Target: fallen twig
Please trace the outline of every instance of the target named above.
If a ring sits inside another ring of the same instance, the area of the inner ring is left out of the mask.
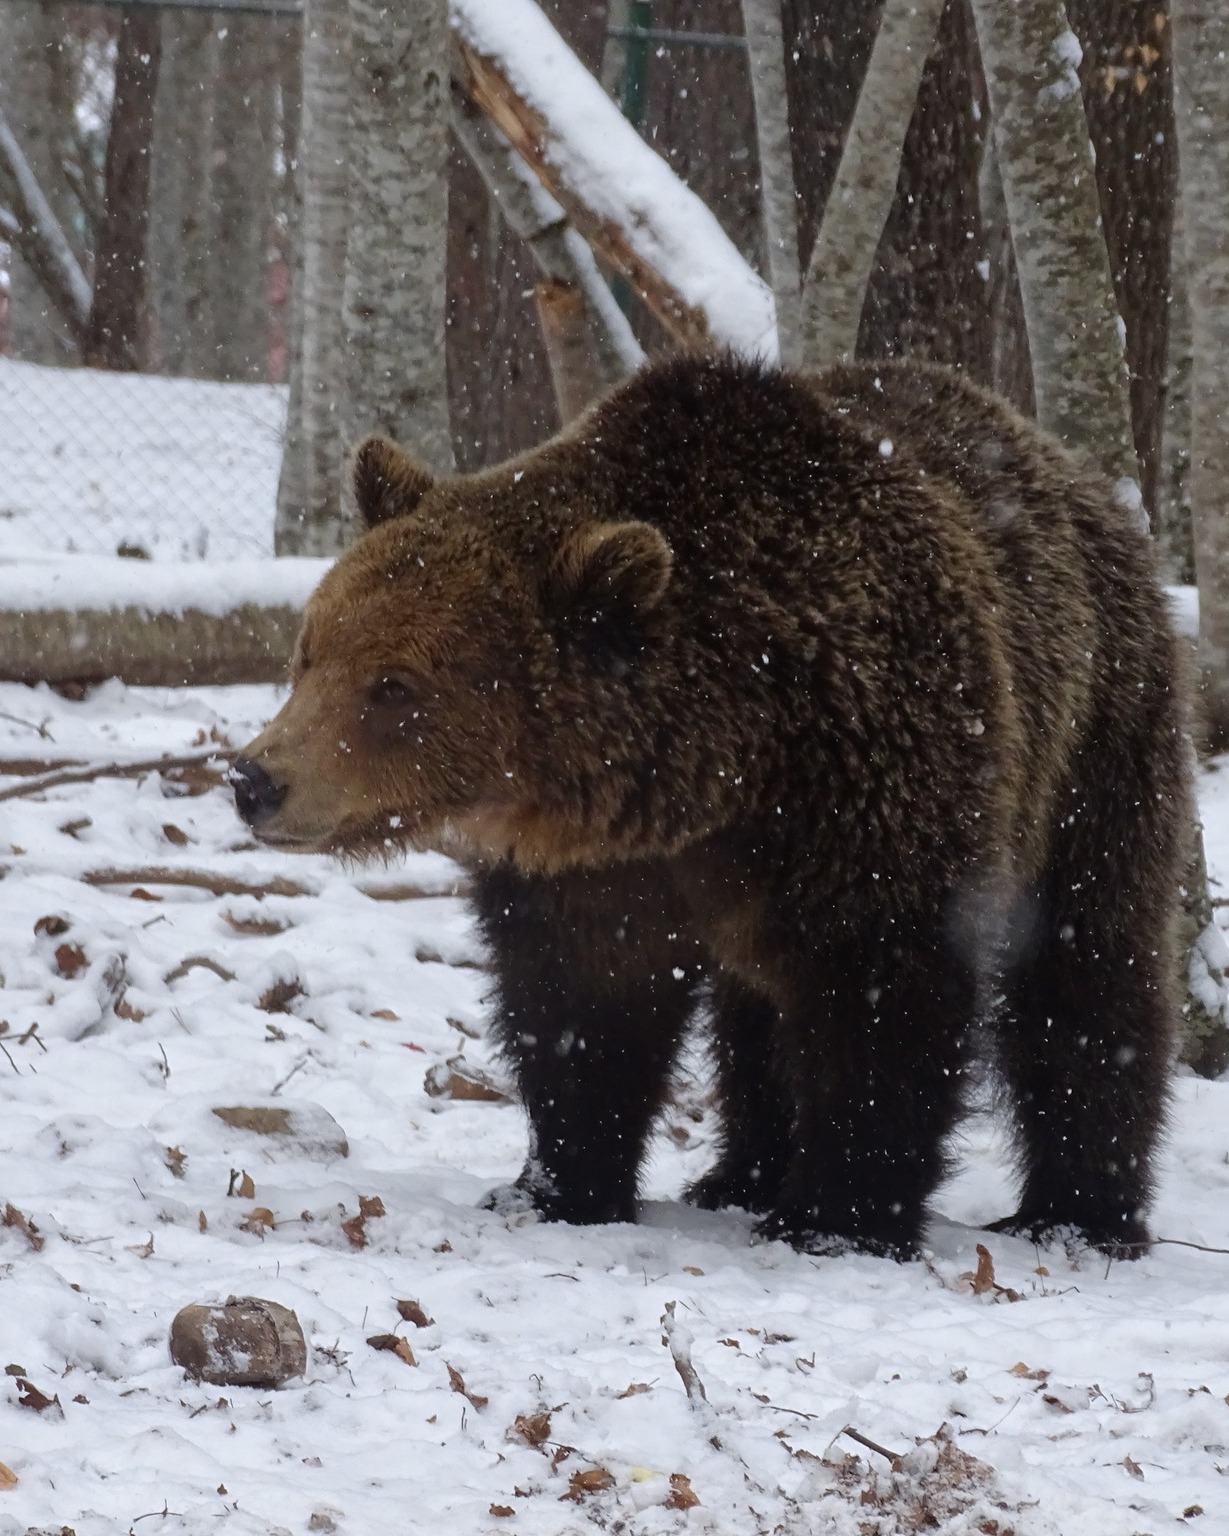
[[[661,1322],[663,1333],[663,1341],[669,1349],[677,1371],[683,1383],[688,1399],[694,1403],[707,1402],[706,1390],[691,1359],[690,1350],[692,1341],[690,1332],[678,1322],[675,1313],[677,1304],[673,1300],[666,1303]]]
[[[157,771],[170,771],[206,766],[216,761],[228,762],[234,754],[215,748],[209,752],[163,757],[127,763],[86,764],[79,767],[66,767],[42,774],[27,783],[11,786],[0,791],[0,801],[35,795],[47,789],[66,784],[87,782],[101,777],[134,777]],[[0,773],[4,773],[9,766],[0,761]]]
[[[318,887],[275,876],[260,882],[248,881],[200,869],[151,866],[128,868],[107,868],[81,873],[82,883],[93,886],[122,885],[163,885],[203,889],[216,896],[262,896],[301,897],[319,895]]]
[[[899,1454],[891,1451],[867,1437],[851,1425],[847,1425],[838,1433],[853,1440],[868,1449],[882,1456],[894,1465],[901,1459]]]

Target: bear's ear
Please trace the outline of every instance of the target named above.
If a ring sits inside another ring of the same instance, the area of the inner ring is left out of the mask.
[[[659,604],[670,582],[673,558],[669,544],[657,529],[642,521],[594,524],[568,536],[555,556],[549,582],[552,607],[561,615],[599,626],[619,619],[634,622]]]
[[[387,521],[410,514],[435,481],[431,471],[408,455],[391,440],[372,435],[358,445],[352,459],[352,486],[359,514],[366,528],[371,529]]]

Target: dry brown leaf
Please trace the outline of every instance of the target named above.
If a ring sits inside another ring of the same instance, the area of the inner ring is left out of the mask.
[[[44,1413],[54,1409],[52,1416],[62,1418],[63,1412],[58,1395],[49,1397],[25,1377],[17,1377],[17,1385],[20,1405],[39,1413]]]
[[[561,1496],[561,1501],[571,1501],[579,1504],[588,1496],[608,1489],[614,1486],[615,1479],[607,1469],[600,1467],[595,1467],[590,1469],[574,1472],[570,1478],[568,1491]]]
[[[368,1239],[365,1228],[365,1218],[361,1213],[341,1222],[341,1228],[353,1248],[361,1250],[367,1246]]]
[[[59,914],[48,914],[37,919],[34,925],[34,933],[40,936],[57,937],[61,936],[69,930],[70,925],[68,920]]]
[[[704,1276],[704,1269],[692,1265],[683,1265],[683,1272],[695,1276]]]
[[[1052,1393],[1046,1393],[1041,1397],[1044,1403],[1060,1412],[1068,1414],[1074,1412],[1073,1408],[1056,1395]]]
[[[83,947],[79,944],[66,941],[57,947],[54,954],[56,968],[60,975],[66,979],[73,979],[89,964]]]
[[[975,1276],[973,1276],[971,1288],[974,1294],[978,1295],[993,1291],[997,1287],[992,1257],[985,1245],[979,1243],[975,1246],[978,1260]]]
[[[301,982],[296,978],[286,978],[274,982],[259,998],[256,1005],[262,1011],[281,1014],[290,1012],[292,1003],[306,994]]]
[[[36,1225],[14,1206],[10,1203],[6,1203],[0,1223],[4,1226],[20,1231],[34,1251],[41,1251],[46,1244]]]
[[[669,1479],[671,1491],[664,1502],[666,1509],[686,1510],[699,1505],[700,1501],[693,1489],[687,1475],[680,1473],[672,1473]]]
[[[0,1490],[7,1490],[16,1486],[19,1480],[17,1474],[5,1464],[0,1461]]]
[[[399,1315],[403,1320],[411,1323],[418,1328],[423,1328],[433,1326],[434,1320],[428,1316],[419,1303],[413,1300],[396,1300],[395,1305]]]
[[[117,1016],[125,1020],[133,1022],[142,1022],[147,1016],[145,1011],[137,1008],[127,1001],[126,997],[121,997],[114,1006],[114,1011]]]
[[[651,1384],[639,1382],[633,1382],[625,1389],[616,1395],[618,1399],[624,1399],[650,1392],[652,1389]]]
[[[187,834],[175,824],[169,822],[162,825],[162,831],[165,838],[174,845],[178,847],[187,846],[190,840]]]
[[[1130,1475],[1139,1480],[1144,1480],[1144,1473],[1140,1465],[1133,1460],[1129,1455],[1125,1455],[1123,1461],[1123,1465]]]
[[[365,1218],[377,1218],[386,1216],[386,1211],[380,1196],[359,1196],[360,1214]]]
[[[463,1395],[477,1411],[486,1407],[489,1400],[486,1396],[474,1393],[467,1389],[463,1377],[455,1368],[445,1362],[448,1373],[450,1385],[453,1391]]]
[[[1010,1368],[1009,1374],[1021,1378],[1044,1383],[1048,1380],[1051,1370],[1043,1368],[1030,1369],[1022,1360]]]
[[[514,1508],[510,1506],[492,1503],[489,1508],[489,1514],[494,1517],[501,1518],[513,1517],[516,1512]]]
[[[263,1237],[266,1230],[275,1229],[276,1221],[274,1214],[268,1207],[255,1207],[239,1225],[238,1229]]]
[[[376,1350],[394,1353],[409,1366],[416,1367],[418,1362],[407,1339],[402,1336],[390,1333],[371,1336],[367,1339],[368,1346]]]
[[[386,1008],[373,1010],[370,1016],[379,1019],[389,1021],[399,1021],[399,1016],[393,1010]]]
[[[144,887],[138,885],[129,892],[129,898],[149,903],[158,903],[164,900],[161,896],[150,891]]]
[[[256,1189],[254,1181],[246,1170],[232,1170],[227,1195],[242,1199],[250,1199],[255,1197]]]
[[[155,1249],[154,1241],[152,1233],[144,1244],[127,1246],[126,1250],[133,1253],[140,1258],[144,1260],[153,1256]]]
[[[208,1229],[208,1219],[206,1214],[202,1209],[198,1213],[198,1229],[203,1235]]]
[[[184,1178],[187,1159],[187,1154],[179,1147],[168,1146],[164,1150],[164,1163],[174,1177],[180,1179]]]
[[[549,1439],[551,1428],[551,1415],[549,1410],[543,1409],[532,1415],[518,1415],[509,1432],[509,1438],[518,1439],[534,1448],[539,1448]]]

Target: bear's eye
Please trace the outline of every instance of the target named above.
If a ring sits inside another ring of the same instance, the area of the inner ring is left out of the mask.
[[[413,703],[415,697],[411,688],[397,677],[385,676],[378,679],[369,690],[369,700],[374,705],[387,708],[398,707],[406,707]]]

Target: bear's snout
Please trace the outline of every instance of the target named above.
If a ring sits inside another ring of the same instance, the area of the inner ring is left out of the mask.
[[[281,806],[286,797],[288,786],[276,782],[266,770],[249,757],[239,757],[233,764],[230,775],[238,813],[252,827],[266,820]]]

